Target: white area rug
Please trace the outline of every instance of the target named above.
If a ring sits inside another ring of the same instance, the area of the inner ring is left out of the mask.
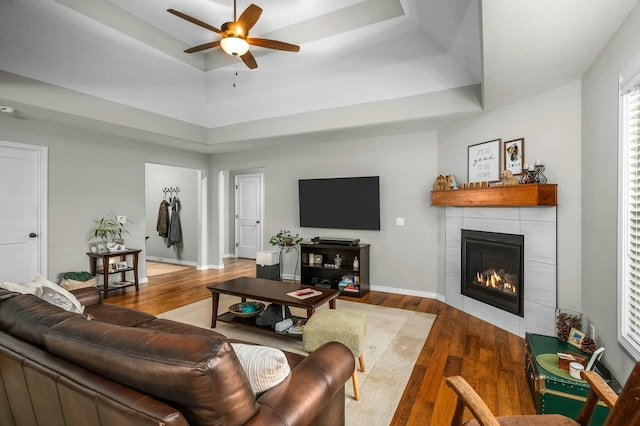
[[[416,361],[437,315],[377,306],[341,300],[337,300],[337,309],[359,310],[367,313],[367,330],[364,353],[366,372],[358,372],[360,391],[360,401],[355,401],[351,379],[346,384],[346,425],[389,425]],[[302,342],[290,339],[267,335],[218,322],[215,331],[223,334],[228,337],[266,345],[301,354],[306,354],[302,349]],[[211,300],[207,299],[157,315],[160,318],[166,318],[206,328],[210,328],[212,307]],[[239,301],[237,297],[222,295],[218,312],[225,312],[228,306]],[[304,311],[292,309],[293,315],[306,316]],[[329,308],[326,304],[321,309]]]

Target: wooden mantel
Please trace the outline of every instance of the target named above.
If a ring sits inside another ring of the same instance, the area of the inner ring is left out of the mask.
[[[431,202],[432,206],[480,207],[512,207],[535,206],[557,206],[557,184],[519,184],[521,185],[503,186],[475,189],[462,189],[443,191],[432,191]]]

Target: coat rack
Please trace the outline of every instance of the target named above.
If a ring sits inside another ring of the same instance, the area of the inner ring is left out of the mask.
[[[180,187],[166,187],[162,189],[162,190],[165,199],[167,198],[167,194],[169,194],[169,199],[171,200],[175,194],[176,198],[180,191]]]

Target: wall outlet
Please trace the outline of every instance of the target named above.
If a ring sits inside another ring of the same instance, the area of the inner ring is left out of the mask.
[[[592,322],[590,325],[590,335],[591,339],[595,340],[596,332],[595,326]]]

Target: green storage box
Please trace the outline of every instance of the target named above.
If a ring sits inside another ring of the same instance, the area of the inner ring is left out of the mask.
[[[560,352],[574,352],[582,354],[590,359],[590,355],[556,338],[536,334],[526,333],[526,373],[536,409],[538,414],[561,414],[575,420],[583,406],[590,389],[589,384],[582,380],[573,379],[566,373],[550,366],[548,362],[551,354],[556,354]],[[603,424],[609,412],[608,407],[600,400],[589,425],[595,426]],[[543,365],[547,366],[549,370],[544,368]]]

